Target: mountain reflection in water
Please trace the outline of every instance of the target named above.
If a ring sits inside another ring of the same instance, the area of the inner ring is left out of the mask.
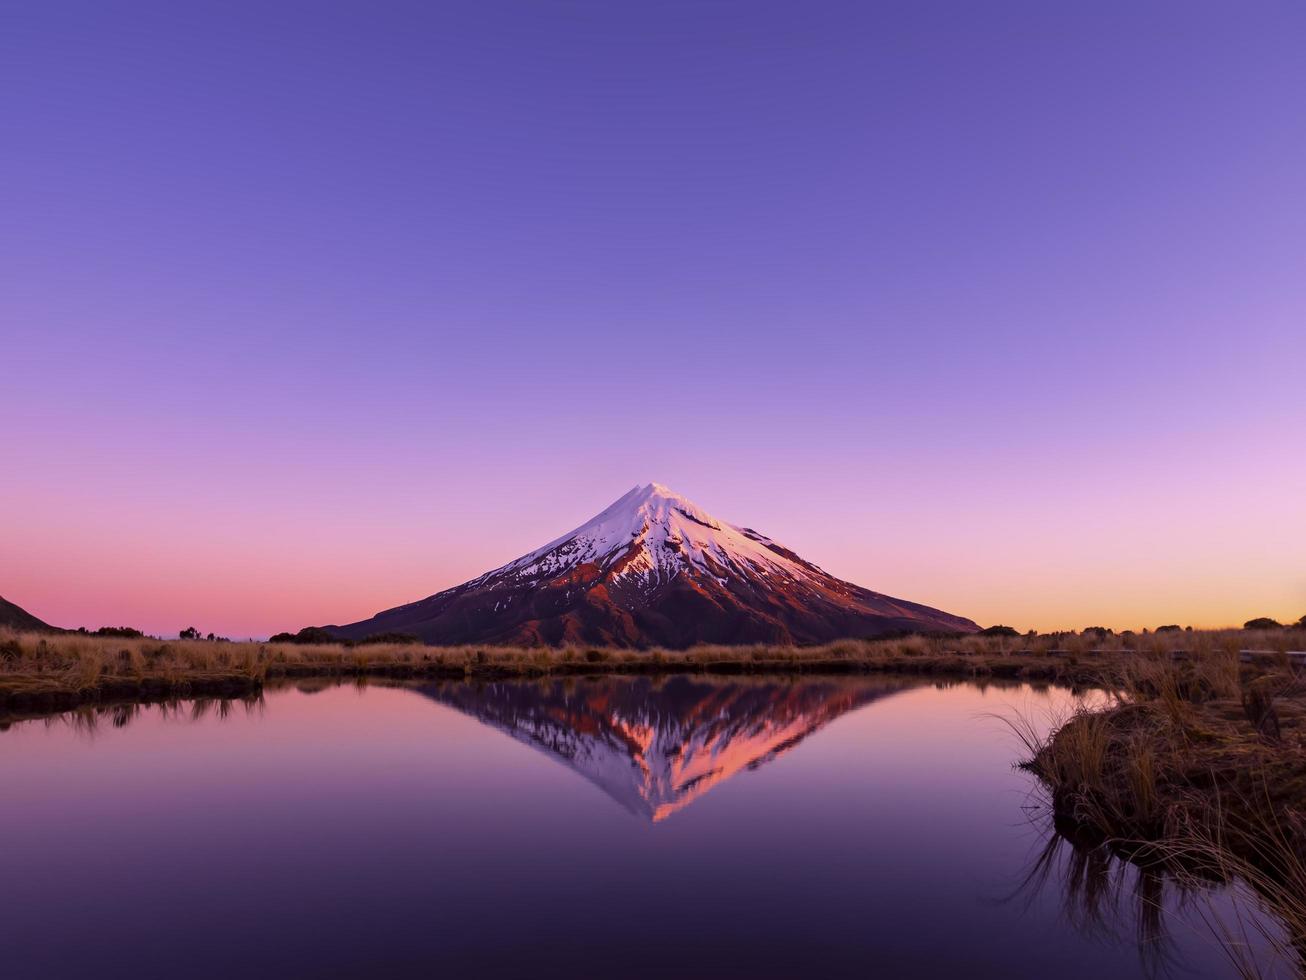
[[[847,678],[739,680],[725,681],[679,675],[663,678],[609,678],[419,685],[418,693],[458,710],[552,756],[591,781],[629,811],[653,822],[661,821],[740,772],[770,762],[840,716],[918,684],[904,680]]]
[[[1209,924],[1246,925],[1244,946],[1262,950],[1268,923],[1253,904],[1231,902],[1226,889],[1187,891],[1051,824],[1031,776],[1013,766],[1021,750],[996,716],[1020,710],[1043,726],[1081,706],[1065,688],[880,676],[676,675],[445,683],[311,677],[279,682],[247,701],[183,700],[156,705],[93,704],[55,716],[0,716],[0,838],[12,842],[1,867],[16,889],[2,926],[7,976],[161,977],[178,968],[197,978],[312,976],[619,976],[860,977],[872,972],[897,978],[1148,978],[1163,975],[1222,980],[1240,973]],[[671,943],[646,943],[636,926],[650,913]],[[758,767],[704,804],[665,821],[733,776]],[[621,804],[612,807],[569,768]],[[105,951],[149,949],[146,959]]]

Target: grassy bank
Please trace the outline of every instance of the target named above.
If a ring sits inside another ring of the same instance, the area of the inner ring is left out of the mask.
[[[1269,650],[1253,657],[1268,663],[1296,645],[1306,645],[1306,635],[1297,631],[1157,633],[1134,636],[1061,635],[1030,637],[972,636],[953,638],[912,637],[871,641],[846,640],[813,647],[747,646],[701,646],[682,651],[567,648],[430,647],[404,644],[355,646],[106,637],[90,635],[0,632],[0,710],[58,709],[105,700],[159,700],[180,696],[234,697],[258,691],[267,679],[324,676],[456,677],[655,672],[759,673],[768,672],[844,673],[882,671],[1064,681],[1079,684],[1117,684],[1128,678],[1130,665],[1140,660],[1171,662],[1174,657],[1219,658],[1237,664],[1240,649]]]
[[[1080,712],[1044,738],[1034,738],[1032,726],[1024,730],[1031,756],[1026,764],[1046,785],[1055,819],[1071,833],[1100,843],[1130,861],[1192,887],[1210,881],[1247,883],[1285,927],[1287,938],[1273,940],[1285,960],[1306,976],[1306,734],[1306,674],[1284,653],[1246,661],[1217,648],[1181,659],[1142,656],[1122,667],[1113,704],[1104,710]],[[1245,975],[1260,975],[1257,964],[1242,964]]]

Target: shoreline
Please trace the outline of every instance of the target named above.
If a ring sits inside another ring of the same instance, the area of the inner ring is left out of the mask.
[[[606,662],[560,661],[545,665],[526,663],[415,664],[401,663],[279,665],[262,674],[197,672],[191,674],[104,678],[89,686],[73,686],[46,673],[0,675],[0,720],[10,713],[54,713],[79,707],[119,703],[147,704],[187,698],[246,698],[260,694],[267,685],[300,679],[493,680],[615,675],[646,676],[842,675],[895,674],[1096,686],[1101,678],[1099,669],[1047,662],[1031,656],[1012,656],[997,660],[953,656],[881,658],[870,660],[822,658],[736,660],[610,661]]]
[[[1240,630],[1105,636],[1091,633],[1013,636],[910,637],[835,641],[818,647],[702,645],[684,650],[640,650],[596,647],[528,648],[474,646],[434,647],[407,644],[339,645],[101,637],[92,635],[23,633],[0,629],[0,712],[65,709],[108,701],[157,701],[180,697],[244,697],[260,692],[265,682],[298,678],[489,679],[608,674],[700,674],[723,675],[816,673],[833,674],[892,673],[1057,682],[1080,687],[1127,688],[1140,663],[1177,673],[1196,670],[1214,659],[1235,674],[1292,669],[1291,651],[1306,645],[1306,635],[1299,631],[1252,633]]]

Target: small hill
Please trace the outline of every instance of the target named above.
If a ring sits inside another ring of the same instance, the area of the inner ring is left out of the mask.
[[[31,632],[62,632],[57,628],[49,625],[18,606],[0,597],[0,627],[7,627],[15,630]]]

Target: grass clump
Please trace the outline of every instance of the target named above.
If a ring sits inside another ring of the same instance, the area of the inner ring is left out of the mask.
[[[1024,765],[1043,782],[1056,821],[1106,843],[1119,855],[1192,887],[1211,882],[1238,882],[1249,887],[1285,928],[1262,937],[1306,976],[1306,699],[1306,681],[1274,658],[1246,663],[1225,644],[1214,642],[1190,649],[1178,659],[1159,649],[1121,665],[1110,705],[1102,709],[1080,711],[1041,738],[1031,724],[1014,723],[1029,752]],[[1257,970],[1239,960],[1239,970]]]

